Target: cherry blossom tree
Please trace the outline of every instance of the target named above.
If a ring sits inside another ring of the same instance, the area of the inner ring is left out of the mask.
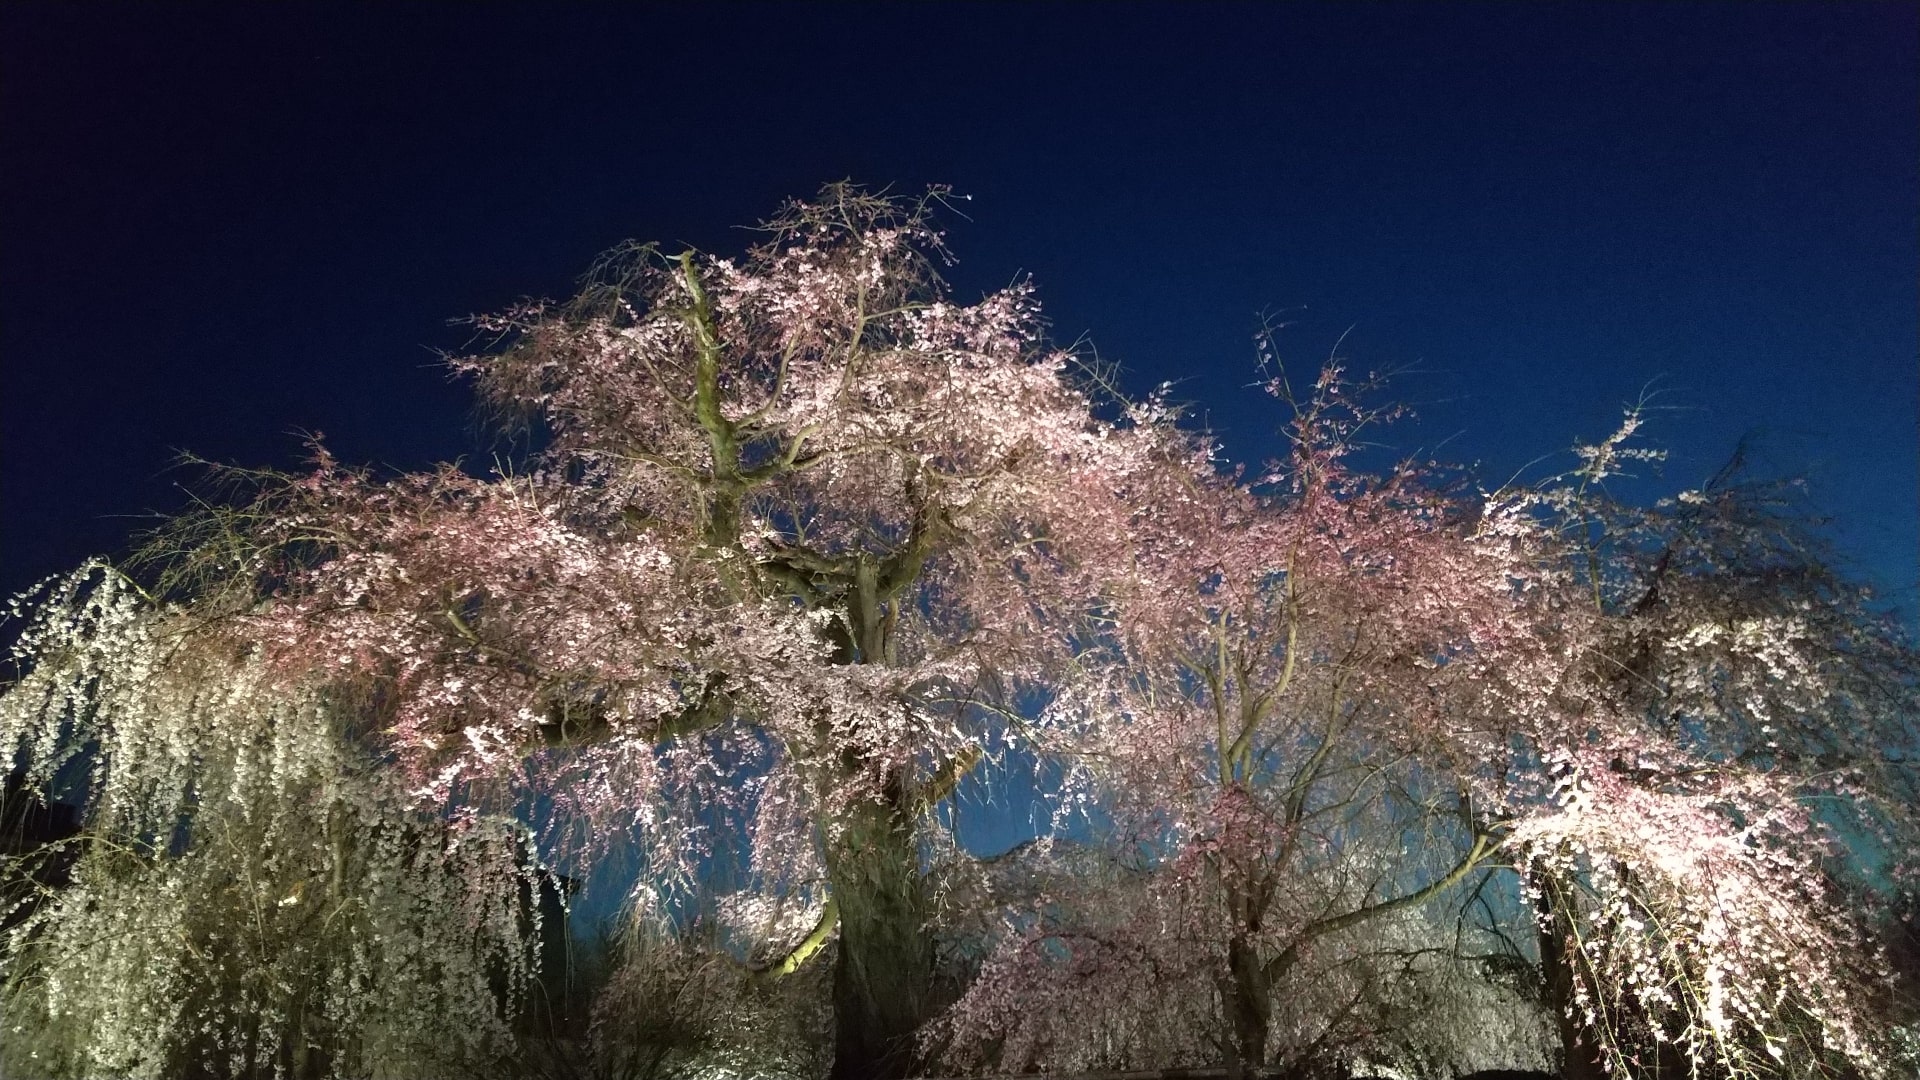
[[[1525,627],[1526,610],[1512,594],[1512,553],[1482,537],[1471,505],[1431,463],[1408,462],[1379,477],[1351,465],[1363,432],[1392,416],[1366,403],[1370,385],[1353,385],[1334,364],[1301,399],[1277,373],[1268,387],[1289,408],[1292,454],[1252,482],[1225,476],[1163,478],[1178,487],[1149,499],[1154,513],[1136,525],[1133,574],[1112,593],[1111,659],[1105,683],[1078,704],[1102,718],[1110,809],[1125,846],[1141,852],[1138,896],[1089,920],[1035,924],[1012,936],[960,1009],[962,1038],[998,1036],[1024,1048],[1051,1019],[1018,1003],[1030,981],[1190,983],[1189,999],[1213,998],[1212,1032],[1182,1050],[1120,1041],[1116,1065],[1206,1064],[1301,1067],[1344,1050],[1383,1023],[1370,1013],[1386,976],[1340,981],[1409,944],[1384,944],[1382,932],[1496,865],[1506,828],[1481,812],[1460,761],[1471,750],[1456,707]]]
[[[1864,933],[1870,890],[1842,891],[1847,866],[1878,865],[1878,890],[1910,885],[1914,853],[1914,651],[1893,626],[1870,616],[1797,531],[1726,477],[1647,510],[1613,502],[1607,484],[1628,463],[1656,456],[1633,445],[1640,409],[1608,441],[1581,449],[1578,469],[1535,488],[1475,493],[1423,462],[1371,478],[1350,468],[1355,434],[1382,418],[1330,367],[1304,402],[1273,386],[1292,405],[1294,456],[1252,485],[1216,479],[1206,500],[1156,500],[1187,511],[1142,529],[1132,593],[1118,593],[1110,682],[1083,707],[1100,716],[1122,863],[1134,868],[1046,896],[1043,917],[1014,915],[996,953],[949,1023],[961,1055],[997,1045],[1002,1065],[1301,1064],[1345,1051],[1380,1063],[1391,1019],[1362,1015],[1366,993],[1339,1001],[1337,977],[1408,951],[1394,924],[1427,905],[1496,893],[1483,930],[1510,944],[1538,917],[1536,962],[1567,1070],[1743,1075],[1891,1069],[1885,970]],[[1038,986],[1046,995],[1096,1001],[1101,1023],[1076,1032],[1052,1010],[1022,1007]],[[1187,1002],[1178,1034],[1146,1019],[1170,995]],[[1125,982],[1180,989],[1135,1002],[1095,990]]]
[[[346,728],[370,711],[335,687],[283,688],[255,653],[220,648],[204,637],[206,613],[155,603],[115,569],[94,563],[49,585],[15,649],[34,664],[0,699],[0,742],[26,746],[26,780],[37,785],[81,767],[92,798],[70,885],[44,896],[4,936],[6,1034],[0,1064],[10,1076],[460,1076],[499,1060],[511,1047],[515,1002],[533,969],[520,897],[542,887],[525,827],[496,816],[469,813],[449,822],[422,812]]]
[[[417,805],[463,816],[539,793],[594,851],[631,839],[646,855],[642,906],[665,904],[742,841],[750,894],[794,936],[760,956],[771,978],[833,946],[837,1076],[902,1075],[912,1063],[914,1031],[928,1018],[933,958],[924,855],[939,833],[932,811],[979,762],[1078,722],[1064,710],[1022,717],[1017,702],[1072,670],[1076,636],[1124,552],[1141,476],[1196,468],[1191,442],[1158,417],[1099,400],[1068,354],[1044,347],[1030,287],[1022,283],[967,306],[950,301],[934,270],[944,252],[927,214],[944,193],[906,202],[838,185],[776,217],[744,261],[634,245],[607,256],[570,304],[526,306],[480,323],[499,347],[454,362],[509,419],[539,426],[546,445],[525,468],[479,480],[453,468],[384,480],[339,466],[321,449],[308,475],[267,479],[257,499],[182,527],[195,622],[160,665],[168,671],[208,654],[243,658],[248,677],[289,700],[350,695],[366,709],[360,721]],[[130,760],[109,769],[109,785],[142,775]]]
[[[602,259],[575,298],[478,319],[489,345],[451,363],[540,450],[483,478],[454,466],[390,478],[343,466],[318,445],[308,472],[247,476],[252,492],[176,522],[147,587],[100,565],[51,586],[16,654],[24,674],[0,696],[0,736],[39,785],[81,768],[91,807],[74,889],[45,901],[8,941],[9,1024],[67,1025],[64,1070],[163,1074],[186,1056],[223,1056],[232,1074],[349,1075],[379,1056],[418,1071],[500,1060],[538,954],[526,939],[543,850],[587,866],[618,848],[640,852],[635,919],[666,921],[704,885],[723,879],[724,958],[706,954],[664,984],[751,989],[815,972],[830,989],[835,1077],[900,1077],[935,1053],[964,1064],[1227,1063],[1241,1069],[1334,1058],[1465,1063],[1430,1050],[1437,992],[1479,1017],[1514,1007],[1510,984],[1469,980],[1495,942],[1530,939],[1568,1068],[1752,1076],[1890,1068],[1882,965],[1857,928],[1864,898],[1912,883],[1914,655],[1747,489],[1722,480],[1649,509],[1610,500],[1641,414],[1556,481],[1486,492],[1429,460],[1362,470],[1360,438],[1388,416],[1334,364],[1301,396],[1274,374],[1291,453],[1253,477],[1236,471],[1157,394],[1130,405],[1045,338],[1029,284],[958,304],[940,281],[939,190],[909,201],[837,184],[775,216],[743,259],[628,245]],[[1055,820],[1081,822],[999,859],[969,859],[949,829],[951,800],[970,773],[1041,764],[1052,771]],[[941,1021],[940,947],[987,909],[978,977]],[[661,982],[637,965],[614,977],[603,1019]]]
[[[1542,962],[1556,1006],[1563,1010],[1569,1076],[1626,1069],[1699,1070],[1741,1076],[1889,1070],[1893,1001],[1884,956],[1871,939],[1871,925],[1893,897],[1912,891],[1920,840],[1916,662],[1912,644],[1892,621],[1867,609],[1865,594],[1831,570],[1832,560],[1785,500],[1787,487],[1744,480],[1738,456],[1705,486],[1645,508],[1614,500],[1606,483],[1649,452],[1632,448],[1644,411],[1635,406],[1612,438],[1580,449],[1581,465],[1567,477],[1506,501],[1502,513],[1532,511],[1559,534],[1558,569],[1542,567],[1535,576],[1569,588],[1555,610],[1587,639],[1549,699],[1569,715],[1559,740],[1535,735],[1526,771],[1554,780],[1548,798],[1534,797],[1512,840],[1541,916]]]

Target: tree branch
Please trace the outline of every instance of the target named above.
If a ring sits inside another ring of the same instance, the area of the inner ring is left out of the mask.
[[[756,982],[769,982],[789,975],[800,968],[823,948],[838,922],[837,902],[830,895],[826,901],[819,920],[814,928],[784,957],[764,967],[754,970],[752,977]]]
[[[1290,945],[1266,964],[1266,975],[1269,980],[1276,979],[1296,962],[1303,947],[1317,938],[1351,927],[1404,908],[1418,906],[1452,887],[1473,872],[1494,850],[1490,834],[1476,835],[1471,851],[1446,875],[1413,892],[1375,904],[1367,905],[1341,915],[1323,918],[1308,924]]]
[[[918,806],[922,811],[931,809],[950,795],[964,778],[986,758],[979,746],[969,746],[933,775],[922,788],[917,800]]]
[[[694,413],[707,436],[712,458],[712,490],[708,526],[708,541],[714,545],[733,544],[738,538],[740,494],[744,483],[739,468],[740,449],[734,425],[722,413],[719,380],[722,351],[706,293],[694,265],[694,251],[683,251],[679,261],[692,304],[689,315],[694,333],[696,353]]]

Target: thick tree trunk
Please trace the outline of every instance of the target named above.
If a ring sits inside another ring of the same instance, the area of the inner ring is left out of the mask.
[[[1595,1037],[1574,1013],[1574,981],[1580,977],[1575,967],[1578,958],[1569,956],[1567,946],[1571,931],[1568,915],[1555,904],[1555,885],[1548,881],[1537,881],[1540,915],[1538,936],[1545,1007],[1553,1013],[1558,1027],[1563,1053],[1562,1080],[1606,1080],[1607,1074],[1599,1058]]]
[[[1229,1070],[1259,1071],[1265,1067],[1271,1003],[1267,974],[1259,955],[1245,937],[1237,935],[1229,942],[1228,953],[1229,978],[1225,1006],[1231,1027],[1232,1053],[1229,1059]]]
[[[840,925],[833,986],[836,1032],[832,1080],[892,1080],[911,1075],[917,1063],[916,1036],[924,1020],[933,976],[933,946],[926,930],[927,911],[911,814],[900,791],[890,790],[886,801],[865,804],[840,819],[841,835],[830,839],[827,862]]]

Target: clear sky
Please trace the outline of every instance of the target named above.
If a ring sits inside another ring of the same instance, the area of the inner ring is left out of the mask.
[[[941,181],[974,198],[950,230],[963,300],[1031,272],[1062,342],[1086,337],[1137,392],[1175,378],[1241,458],[1268,453],[1278,414],[1249,389],[1257,312],[1286,314],[1282,350],[1304,373],[1340,338],[1359,368],[1419,367],[1398,385],[1423,417],[1392,437],[1481,467],[1496,482],[1532,459],[1610,430],[1622,402],[1656,384],[1671,486],[1698,484],[1751,432],[1767,469],[1805,474],[1848,559],[1914,617],[1920,544],[1920,377],[1916,348],[1916,192],[1920,190],[1920,5],[1812,5],[806,5],[34,5],[0,4],[0,588],[9,592],[95,552],[120,550],[142,511],[180,507],[171,451],[248,464],[295,464],[300,430],[322,430],[339,457],[409,468],[491,449],[432,352],[464,342],[449,318],[499,308],[523,294],[561,296],[598,251],[630,236],[732,251],[779,201],[841,178],[908,189]]]

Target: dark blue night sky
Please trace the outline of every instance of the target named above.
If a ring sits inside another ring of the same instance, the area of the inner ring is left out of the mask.
[[[181,506],[172,450],[248,464],[295,464],[301,430],[320,430],[340,457],[410,468],[458,455],[484,461],[492,448],[433,353],[466,340],[447,320],[532,295],[562,295],[598,251],[630,236],[732,251],[780,200],[842,177],[905,189],[941,181],[974,198],[950,229],[962,299],[1031,272],[1063,342],[1082,338],[1122,365],[1135,392],[1174,378],[1243,459],[1268,453],[1279,414],[1250,389],[1257,312],[1282,312],[1289,362],[1308,372],[1342,335],[1358,368],[1418,367],[1397,384],[1422,417],[1390,435],[1404,449],[1435,446],[1496,482],[1537,457],[1610,431],[1622,403],[1654,384],[1669,486],[1697,485],[1750,433],[1763,469],[1809,476],[1812,507],[1833,516],[1842,553],[1913,618],[1920,516],[1920,379],[1916,366],[1916,195],[1920,182],[1920,5],[1144,6],[1094,4],[210,7],[11,4],[0,8],[0,582],[8,593],[96,551],[122,550],[140,512]]]

